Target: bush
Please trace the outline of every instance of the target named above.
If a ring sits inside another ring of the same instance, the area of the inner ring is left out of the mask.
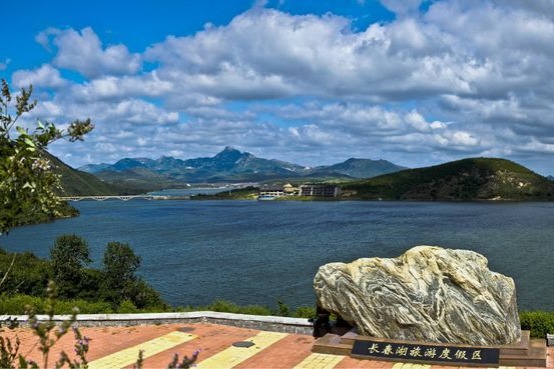
[[[3,293],[0,297],[0,314],[5,315],[23,315],[27,314],[29,309],[26,307],[32,307],[36,311],[41,312],[45,311],[45,298],[33,296],[16,294],[18,295],[9,296]]]
[[[50,266],[48,261],[40,259],[30,252],[18,253],[10,253],[0,248],[0,280],[2,280],[0,287],[0,293],[5,292],[12,294],[25,294],[37,296],[45,296],[45,291],[44,287],[50,278],[51,272]]]
[[[142,279],[139,278],[133,281],[129,281],[126,287],[130,297],[126,299],[134,305],[138,309],[144,311],[165,311],[169,309],[169,307],[163,300],[159,292],[149,285]]]
[[[268,308],[260,305],[256,305],[240,306],[232,302],[223,299],[219,299],[208,305],[204,306],[192,306],[180,307],[173,310],[178,311],[186,312],[195,311],[210,311],[232,313],[237,314],[260,315],[274,315],[272,311]]]
[[[545,338],[547,333],[554,334],[554,312],[538,311],[526,311],[519,314],[521,326],[523,330],[529,330],[530,332],[531,338]]]
[[[303,306],[305,307],[300,307],[295,310],[293,314],[293,317],[298,318],[314,318],[316,315],[316,309],[315,307],[311,307]]]
[[[74,350],[77,358],[71,359],[63,349],[58,359],[52,366],[56,368],[61,368],[66,366],[70,368],[88,368],[87,356],[89,349],[90,339],[82,334],[76,325],[77,309],[71,308],[71,318],[58,323],[54,319],[54,314],[63,314],[66,306],[73,306],[75,301],[66,301],[60,304],[56,297],[57,293],[55,283],[49,282],[47,290],[47,297],[43,299],[37,297],[23,296],[15,296],[0,300],[2,302],[16,303],[20,306],[31,304],[39,307],[49,317],[44,321],[39,321],[35,311],[29,306],[25,307],[30,310],[28,320],[29,327],[37,340],[36,344],[42,355],[42,365],[34,361],[27,359],[26,355],[19,352],[20,342],[18,335],[13,339],[3,337],[4,326],[11,330],[17,328],[18,324],[15,320],[8,318],[0,322],[0,368],[11,369],[36,368],[50,368],[50,354],[53,347],[57,345],[60,339],[72,330],[75,338]],[[169,368],[188,369],[194,364],[200,351],[195,351],[191,357],[184,356],[179,360],[179,355],[175,354],[173,361],[169,363]],[[143,368],[143,351],[138,349],[138,359],[133,367],[139,369]],[[122,305],[134,306],[131,302]],[[14,307],[7,306],[11,311]],[[98,306],[93,309],[98,311]]]
[[[273,315],[271,310],[266,307],[258,305],[254,305],[240,306],[234,303],[228,301],[222,300],[217,300],[204,309],[219,312],[224,312],[240,314],[261,315]]]
[[[251,305],[241,306],[227,300],[219,299],[208,305],[204,306],[190,306],[177,308],[176,311],[212,311],[239,314],[271,316],[285,316],[299,318],[312,318],[316,316],[315,307],[300,307],[293,311],[291,311],[287,305],[280,301],[277,302],[277,310],[274,310],[268,307],[260,305]]]
[[[10,296],[3,293],[0,297],[0,315],[26,315],[31,310],[38,314],[47,314],[47,298],[43,297],[32,296],[19,294]],[[72,300],[56,300],[55,303],[56,314],[72,314],[73,308],[77,308],[81,314],[91,314],[114,313],[110,303],[100,301],[94,302],[77,299]]]
[[[125,314],[130,313],[138,313],[139,311],[139,309],[134,305],[132,301],[128,300],[123,300],[119,305],[118,309],[118,313],[123,313]]]
[[[104,314],[115,313],[110,303],[103,301],[90,301],[79,299],[75,299],[73,300],[57,300],[55,304],[55,309],[58,314],[70,314],[74,308],[78,308],[79,314]]]

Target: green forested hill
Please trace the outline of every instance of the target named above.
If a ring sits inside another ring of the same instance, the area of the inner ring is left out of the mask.
[[[545,178],[518,164],[505,159],[489,158],[470,158],[430,167],[406,170],[344,185],[343,189],[354,197],[366,199],[409,200],[545,200],[554,200],[554,183]]]
[[[84,196],[111,195],[128,194],[125,188],[120,188],[102,181],[93,175],[85,172],[74,169],[64,163],[56,157],[48,153],[45,154],[51,162],[55,172],[61,175],[61,183],[62,189],[59,194],[61,196]]]
[[[61,176],[61,189],[55,192],[60,196],[89,196],[126,194],[125,189],[121,189],[102,181],[90,174],[73,169],[51,154],[45,152],[44,154],[51,163],[53,171]],[[37,209],[32,210],[22,209],[15,217],[14,224],[18,225],[38,223],[50,221],[60,216],[67,217],[78,215],[78,211],[65,202],[61,202],[57,210],[60,214],[45,213]]]

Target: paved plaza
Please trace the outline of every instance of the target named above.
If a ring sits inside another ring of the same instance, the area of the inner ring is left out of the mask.
[[[273,368],[311,368],[315,369],[348,368],[399,369],[441,369],[447,367],[361,360],[343,356],[311,353],[314,338],[308,335],[273,332],[206,323],[169,324],[126,326],[82,327],[81,332],[90,339],[90,349],[87,357],[90,369],[119,368],[132,368],[137,359],[139,350],[143,350],[144,368],[165,368],[175,355],[192,355],[194,351],[200,350],[196,368],[218,368],[256,369]],[[28,328],[19,328],[13,331],[6,330],[3,335],[13,337],[16,333],[21,342],[20,352],[41,363],[41,355],[38,349],[37,338],[33,336]],[[73,355],[75,341],[71,333],[62,338],[50,356],[50,366],[58,359],[60,349]],[[549,347],[548,368],[554,368],[551,357],[553,350]]]

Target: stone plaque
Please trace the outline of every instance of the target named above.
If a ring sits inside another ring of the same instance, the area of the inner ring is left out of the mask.
[[[365,358],[369,359],[432,363],[440,365],[493,366],[498,366],[499,362],[500,350],[497,348],[488,348],[448,345],[434,345],[415,343],[401,343],[389,341],[359,340],[355,340],[352,349],[351,356],[357,358]]]

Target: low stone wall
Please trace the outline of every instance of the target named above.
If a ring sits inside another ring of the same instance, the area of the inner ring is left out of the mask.
[[[312,323],[305,319],[271,316],[264,316],[224,313],[208,311],[197,311],[199,312],[176,313],[151,313],[129,314],[81,314],[77,316],[76,326],[136,326],[141,325],[187,323],[208,323],[233,326],[268,331],[302,334],[312,334]],[[0,317],[2,321],[8,318],[15,319],[24,327],[28,320],[28,316],[24,315],[18,316],[11,316],[5,315]],[[61,322],[70,319],[70,315],[55,315],[53,320]],[[38,321],[43,321],[49,318],[45,315],[37,315]]]

